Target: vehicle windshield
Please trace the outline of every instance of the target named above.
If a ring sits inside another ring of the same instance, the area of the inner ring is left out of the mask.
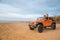
[[[36,19],[38,20],[43,20],[44,18],[43,17],[39,17],[39,18]]]

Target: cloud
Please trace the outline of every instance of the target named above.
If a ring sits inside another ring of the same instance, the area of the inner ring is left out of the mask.
[[[30,14],[28,13],[33,14],[42,14],[43,12],[43,14],[47,12],[50,13],[48,12],[52,12],[50,14],[54,13],[53,14],[59,13],[57,11],[60,7],[59,8],[60,4],[59,6],[60,2],[59,0],[3,0],[2,3],[5,3],[13,6],[19,8],[23,15],[24,14]],[[55,10],[56,10],[56,11],[55,12]]]
[[[36,15],[30,14],[21,14],[24,12],[19,12],[19,9],[17,8],[15,8],[9,5],[5,4],[0,4],[0,20],[31,20],[38,18],[36,17],[41,17],[43,15],[37,15],[35,14]],[[25,19],[25,18],[26,18],[27,19]]]
[[[1,18],[5,19],[3,18],[10,19],[19,19],[19,20],[23,18],[24,21],[24,18],[31,18],[29,19],[33,18],[33,19],[44,15],[45,13],[49,13],[50,16],[55,15],[56,15],[60,14],[60,1],[58,0],[1,0],[0,5],[0,18]]]

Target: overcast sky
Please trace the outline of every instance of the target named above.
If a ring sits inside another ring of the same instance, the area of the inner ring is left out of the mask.
[[[41,16],[43,16],[43,14],[47,13],[51,16],[52,15],[60,15],[60,0],[0,0],[0,20],[7,20],[5,19],[9,20],[13,19],[11,20],[16,20],[22,18],[35,18]]]

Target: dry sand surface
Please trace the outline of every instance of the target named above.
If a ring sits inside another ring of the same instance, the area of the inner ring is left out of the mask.
[[[57,26],[56,30],[45,29],[43,33],[39,33],[36,29],[33,31],[29,30],[28,23],[22,22],[20,23],[0,23],[0,40],[60,40],[60,24],[57,24]]]

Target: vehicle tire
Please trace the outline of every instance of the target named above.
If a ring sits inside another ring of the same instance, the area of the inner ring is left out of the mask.
[[[33,26],[29,26],[30,31],[31,30],[34,30],[34,27]]]
[[[54,30],[56,29],[56,24],[52,24],[52,25],[51,29]]]
[[[39,24],[38,27],[38,32],[42,33],[43,31],[43,25]]]
[[[48,27],[43,27],[46,29]]]

